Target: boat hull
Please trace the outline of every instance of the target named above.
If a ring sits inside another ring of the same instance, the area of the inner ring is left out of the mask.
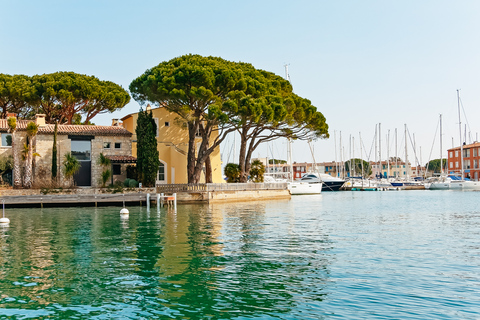
[[[339,191],[345,182],[346,181],[323,181],[322,186],[322,191]]]
[[[288,188],[290,192],[292,195],[311,194],[320,194],[322,191],[322,184],[320,183],[313,183],[293,182],[289,182],[288,184]]]

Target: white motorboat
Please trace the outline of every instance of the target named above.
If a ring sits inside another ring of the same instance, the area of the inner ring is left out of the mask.
[[[296,181],[292,181],[287,184],[289,190],[292,195],[309,194],[320,194],[322,191],[322,183],[313,183]]]
[[[425,189],[434,190],[480,190],[480,181],[474,181],[463,179],[459,177],[455,176],[447,176],[443,177],[429,181],[429,182],[425,183]]]
[[[345,182],[345,180],[322,173],[306,173],[300,180],[300,182],[315,183],[321,183],[322,185],[322,191],[337,191],[342,187]]]

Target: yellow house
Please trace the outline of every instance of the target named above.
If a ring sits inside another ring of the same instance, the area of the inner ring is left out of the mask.
[[[148,105],[146,111],[152,111],[152,115],[157,125],[157,145],[159,153],[160,166],[157,178],[157,183],[180,184],[187,183],[187,163],[188,141],[188,132],[186,128],[182,128],[179,124],[178,115],[169,111],[163,107],[153,108]],[[136,157],[137,153],[136,135],[135,132],[138,115],[138,113],[134,113],[121,118],[124,128],[133,134],[132,139],[132,155]],[[221,170],[221,159],[220,150],[218,147],[211,155],[212,173],[213,183],[220,183],[224,182]],[[202,174],[201,182],[205,182],[205,176]],[[198,138],[196,142],[198,146],[202,140]]]

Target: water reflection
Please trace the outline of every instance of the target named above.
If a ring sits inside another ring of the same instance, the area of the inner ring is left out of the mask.
[[[127,313],[129,318],[152,317],[166,315],[173,317],[201,318],[203,314],[215,318],[230,318],[288,313],[298,306],[298,300],[308,292],[311,301],[321,301],[325,294],[324,285],[328,278],[328,236],[320,230],[311,230],[305,223],[295,217],[294,208],[287,202],[254,202],[245,204],[189,205],[179,206],[178,213],[165,207],[159,211],[131,207],[128,219],[120,216],[118,208],[71,208],[35,210],[31,209],[10,210],[11,224],[8,229],[0,230],[0,276],[1,307],[0,314],[20,317],[28,313],[36,317],[44,316],[89,318],[106,312],[112,316]]]

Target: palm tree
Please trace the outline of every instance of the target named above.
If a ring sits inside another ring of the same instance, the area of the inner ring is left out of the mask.
[[[106,184],[111,175],[111,171],[108,168],[111,162],[110,163],[110,159],[104,156],[103,153],[100,153],[100,157],[98,162],[104,169],[101,175],[102,181],[102,187],[105,187]]]
[[[33,170],[32,172],[33,164],[33,158],[34,156],[33,147],[35,143],[36,137],[38,130],[38,125],[33,122],[28,122],[26,130],[27,130],[28,144],[27,154],[25,164],[25,165],[24,188],[31,188],[33,183]],[[37,155],[39,154],[34,154]]]
[[[9,117],[8,116],[7,121],[9,128],[9,130],[12,136],[12,140],[11,144],[13,157],[13,187],[16,188],[21,188],[22,186],[21,171],[19,154],[16,145],[15,140],[17,124],[17,120],[16,117]]]
[[[239,182],[240,176],[240,169],[238,164],[230,163],[229,163],[225,166],[224,171],[224,173],[227,178],[227,182],[232,183]]]
[[[262,182],[264,182],[264,178],[265,168],[264,164],[259,160],[254,160],[251,165],[250,174],[252,180],[257,183]]]
[[[65,170],[65,177],[67,180],[71,180],[73,178],[74,174],[78,172],[80,169],[80,164],[79,162],[75,157],[70,154],[72,153],[66,153],[64,159],[63,163]]]

